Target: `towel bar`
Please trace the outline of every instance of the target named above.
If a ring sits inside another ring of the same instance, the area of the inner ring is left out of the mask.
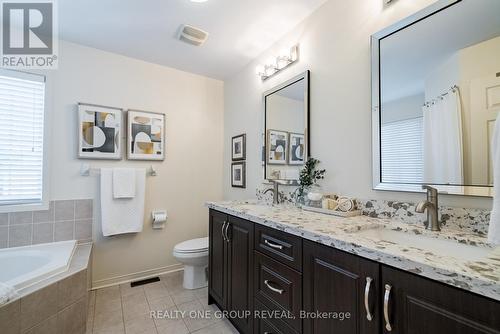
[[[97,168],[93,167],[89,164],[82,164],[80,168],[80,175],[83,176],[91,176],[91,173],[95,174],[99,174],[100,172],[100,168]],[[147,173],[149,176],[157,176],[157,172],[156,168],[152,165],[151,165],[148,170]]]

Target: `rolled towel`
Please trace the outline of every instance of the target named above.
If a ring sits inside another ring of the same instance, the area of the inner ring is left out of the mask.
[[[492,141],[492,159],[494,175],[494,188],[495,194],[493,200],[493,208],[491,214],[489,227],[488,234],[488,240],[490,244],[496,245],[500,245],[500,117],[498,117],[496,121],[494,134]]]
[[[16,291],[13,287],[10,286],[0,282],[0,306],[6,304],[16,298],[18,295]]]

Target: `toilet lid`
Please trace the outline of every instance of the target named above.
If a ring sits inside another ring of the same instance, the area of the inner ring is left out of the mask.
[[[204,251],[208,250],[208,237],[204,237],[206,238],[201,238],[189,240],[182,242],[178,244],[174,247],[174,251],[178,252],[187,253],[195,252]]]

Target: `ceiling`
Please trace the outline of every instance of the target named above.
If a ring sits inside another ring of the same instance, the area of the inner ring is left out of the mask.
[[[88,0],[82,1],[62,0],[58,2],[59,8],[59,24],[60,38],[64,40],[147,61],[219,79],[225,79],[236,73],[280,39],[284,35],[327,0],[209,0],[204,3],[195,3],[188,0]],[[209,32],[209,38],[205,45],[196,47],[177,41],[176,36],[180,24],[190,24]]]
[[[389,102],[399,98],[423,93],[425,78],[434,70],[459,50],[495,37],[500,36],[500,22],[499,18],[500,0],[464,0],[443,11],[433,15],[382,40],[380,45],[382,86],[382,101]]]

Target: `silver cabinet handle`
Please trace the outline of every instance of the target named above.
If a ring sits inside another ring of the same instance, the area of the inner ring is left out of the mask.
[[[230,242],[230,239],[228,235],[228,229],[230,225],[230,221],[229,223],[228,221],[225,229],[225,233],[226,241],[229,242]]]
[[[270,247],[273,248],[282,250],[283,248],[283,246],[278,244],[273,243],[269,241],[266,239],[264,239],[264,243]]]
[[[223,226],[222,224],[221,232],[223,239],[226,243],[226,240],[227,242],[226,237],[224,233],[224,229],[227,223],[227,221],[224,221]]]
[[[370,277],[366,277],[366,282],[364,298],[364,303],[366,312],[366,316],[368,321],[372,321],[373,317],[370,310],[369,301],[369,297],[371,285],[371,282],[374,280]]]
[[[278,293],[279,294],[283,294],[284,290],[282,289],[275,288],[271,286],[268,280],[265,280],[264,283],[267,287],[269,289],[274,292]]]
[[[390,293],[392,288],[391,285],[387,284],[385,285],[384,304],[384,310],[383,310],[385,322],[385,327],[388,332],[392,331],[392,327],[390,323],[389,314],[389,309]]]

